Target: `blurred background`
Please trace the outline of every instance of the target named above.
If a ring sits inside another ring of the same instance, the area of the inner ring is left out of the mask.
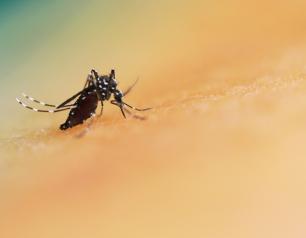
[[[306,2],[301,0],[283,1],[268,0],[262,1],[221,0],[191,1],[170,0],[147,2],[136,0],[98,1],[46,0],[0,1],[0,103],[1,107],[0,128],[0,237],[11,237],[221,237],[306,237],[305,179],[306,157],[305,137],[306,105],[306,14]],[[41,114],[22,108],[15,100],[23,92],[49,103],[58,104],[82,88],[88,73],[93,67],[105,75],[115,68],[121,90],[126,88],[139,78],[139,82],[125,100],[131,104],[140,107],[153,106],[154,110],[145,113],[147,120],[123,119],[118,110],[106,103],[103,117],[96,120],[85,136],[86,125],[62,132],[57,129],[66,118],[67,113]]]
[[[140,1],[73,1],[21,1],[1,1],[1,39],[0,47],[1,57],[1,107],[3,108],[1,130],[13,132],[21,128],[40,128],[44,126],[57,125],[65,116],[38,115],[19,109],[14,98],[23,92],[52,103],[59,103],[81,88],[90,69],[95,68],[102,73],[108,73],[111,68],[115,68],[122,87],[128,87],[138,76],[141,80],[135,91],[131,96],[138,100],[143,100],[143,95],[147,95],[146,102],[150,103],[162,96],[174,98],[181,94],[190,90],[203,92],[207,88],[219,89],[224,86],[249,82],[267,71],[271,72],[269,66],[269,62],[290,49],[294,50],[303,45],[305,36],[304,13],[305,2],[296,0],[277,4],[273,1],[254,3],[250,1],[223,1],[219,2],[209,1],[166,1],[151,3]]]

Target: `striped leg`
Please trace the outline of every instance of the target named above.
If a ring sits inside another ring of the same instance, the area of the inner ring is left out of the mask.
[[[31,101],[47,107],[59,108],[59,106],[57,105],[49,104],[34,98],[30,96],[25,94],[26,93],[22,93],[22,96],[27,99]],[[74,105],[75,104],[71,104],[67,105],[68,104],[61,106],[61,108],[64,107],[70,107]]]
[[[51,107],[57,107],[57,105],[49,104],[42,101],[36,99],[32,97],[27,95],[24,93],[22,93],[22,96],[27,99],[33,102],[40,104],[44,106]]]
[[[27,105],[23,102],[20,99],[16,98],[17,102],[24,107],[28,109],[32,110],[36,112],[41,112],[54,113],[66,110],[70,110],[71,109],[75,107],[69,107],[60,109],[50,110],[43,110],[34,108]]]

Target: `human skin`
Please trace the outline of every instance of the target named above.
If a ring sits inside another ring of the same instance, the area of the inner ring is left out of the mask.
[[[298,1],[278,6],[277,10],[272,11],[276,1],[247,5],[255,11],[246,17],[245,6],[238,1],[224,10],[222,6],[216,6],[214,11],[221,14],[221,23],[213,13],[202,18],[194,18],[197,37],[187,42],[183,58],[176,59],[176,46],[167,51],[169,59],[161,57],[166,67],[148,68],[144,76],[125,101],[140,107],[152,106],[153,110],[143,113],[147,120],[123,119],[119,110],[107,104],[103,117],[95,119],[87,131],[87,124],[70,129],[64,132],[58,130],[57,118],[47,126],[38,128],[36,114],[26,114],[25,123],[30,129],[18,132],[18,136],[7,137],[2,144],[1,151],[4,155],[1,162],[0,237],[201,237],[305,237],[306,192],[305,188],[306,150],[304,144],[306,137],[306,73],[305,16],[300,14],[302,7]],[[37,115],[38,120],[47,120],[47,115]],[[259,16],[257,12],[264,9],[269,9]]]

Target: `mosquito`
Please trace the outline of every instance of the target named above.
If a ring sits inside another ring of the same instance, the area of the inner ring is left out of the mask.
[[[137,81],[126,90],[123,92],[117,88],[118,83],[117,83],[115,75],[115,70],[111,70],[110,74],[106,75],[99,75],[96,70],[92,69],[86,79],[83,89],[72,96],[60,104],[56,105],[50,104],[36,99],[23,93],[22,95],[25,99],[49,108],[49,110],[45,109],[39,109],[29,106],[18,98],[15,98],[19,104],[26,108],[36,112],[55,113],[63,111],[70,110],[66,121],[59,126],[62,131],[80,124],[81,124],[89,118],[95,117],[98,104],[99,102],[101,105],[100,117],[103,113],[104,102],[108,101],[119,108],[124,118],[126,118],[126,114],[124,113],[133,114],[129,109],[137,111],[146,111],[153,108],[145,108],[141,109],[133,106],[122,100],[132,89],[136,85]],[[134,117],[139,119],[140,117]]]

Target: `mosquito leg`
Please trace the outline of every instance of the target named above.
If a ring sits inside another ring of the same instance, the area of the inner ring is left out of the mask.
[[[123,106],[121,105],[119,106],[123,116],[124,116],[125,120],[126,118],[126,117],[125,113],[123,109]]]
[[[32,97],[27,95],[24,93],[22,93],[22,96],[29,100],[40,104],[44,106],[51,107],[60,108],[64,107],[68,107],[72,106],[72,104],[68,105],[65,105],[70,102],[80,95],[83,91],[83,90],[81,91],[69,98],[59,105],[55,105],[46,103],[36,99]],[[87,77],[84,87],[85,88],[89,85],[91,85],[93,80],[92,74],[91,76],[90,73]]]
[[[60,108],[65,107],[67,103],[71,102],[73,100],[81,94],[83,93],[83,90],[79,92],[74,95],[66,100],[55,108]]]
[[[125,112],[130,115],[134,118],[140,120],[145,120],[146,118],[146,117],[133,114],[131,111],[124,107],[121,108],[125,111],[123,112]],[[118,101],[113,100],[111,103],[119,107],[120,107],[120,103],[116,102]]]
[[[125,113],[123,109],[123,105],[115,100],[113,100],[110,102],[114,105],[118,106],[120,109],[124,118],[126,118],[126,117]]]
[[[66,100],[62,103],[55,108],[61,108],[65,106],[65,105],[73,100],[81,94],[82,94],[84,90],[88,85],[91,86],[93,82],[93,77],[91,73],[89,76],[88,74],[88,76],[85,83],[84,88],[82,91],[80,91],[71,97]]]
[[[64,108],[60,109],[50,110],[43,110],[34,108],[27,105],[20,100],[21,99],[16,98],[17,102],[24,107],[28,109],[32,110],[36,112],[43,112],[50,113],[54,113],[66,110],[69,110],[73,108],[73,107]]]
[[[153,108],[148,108],[140,109],[132,106],[124,102],[121,103],[127,106],[132,109],[139,111],[143,111],[150,110]]]
[[[101,99],[100,103],[101,101],[101,110],[99,115],[97,116],[100,117],[101,117],[103,113],[103,105],[104,107],[103,102]]]
[[[46,103],[36,99],[30,96],[25,94],[26,93],[22,93],[22,96],[27,99],[31,101],[47,107],[51,107],[56,108],[57,106],[55,105]],[[71,104],[63,106],[64,107],[69,107],[74,106],[74,104]]]
[[[146,120],[146,117],[137,115],[132,113],[132,112],[127,109],[128,108],[123,107],[123,110],[135,119],[142,120]]]
[[[86,79],[85,85],[84,85],[83,89],[87,88],[86,87],[91,85],[93,81],[93,76],[90,74],[89,74]]]
[[[26,93],[22,93],[22,96],[27,99],[33,102],[40,104],[44,106],[51,107],[58,107],[55,105],[46,103],[42,101],[36,99],[30,96],[25,94]]]
[[[77,105],[76,104],[68,104],[66,105],[59,108],[73,107]]]

